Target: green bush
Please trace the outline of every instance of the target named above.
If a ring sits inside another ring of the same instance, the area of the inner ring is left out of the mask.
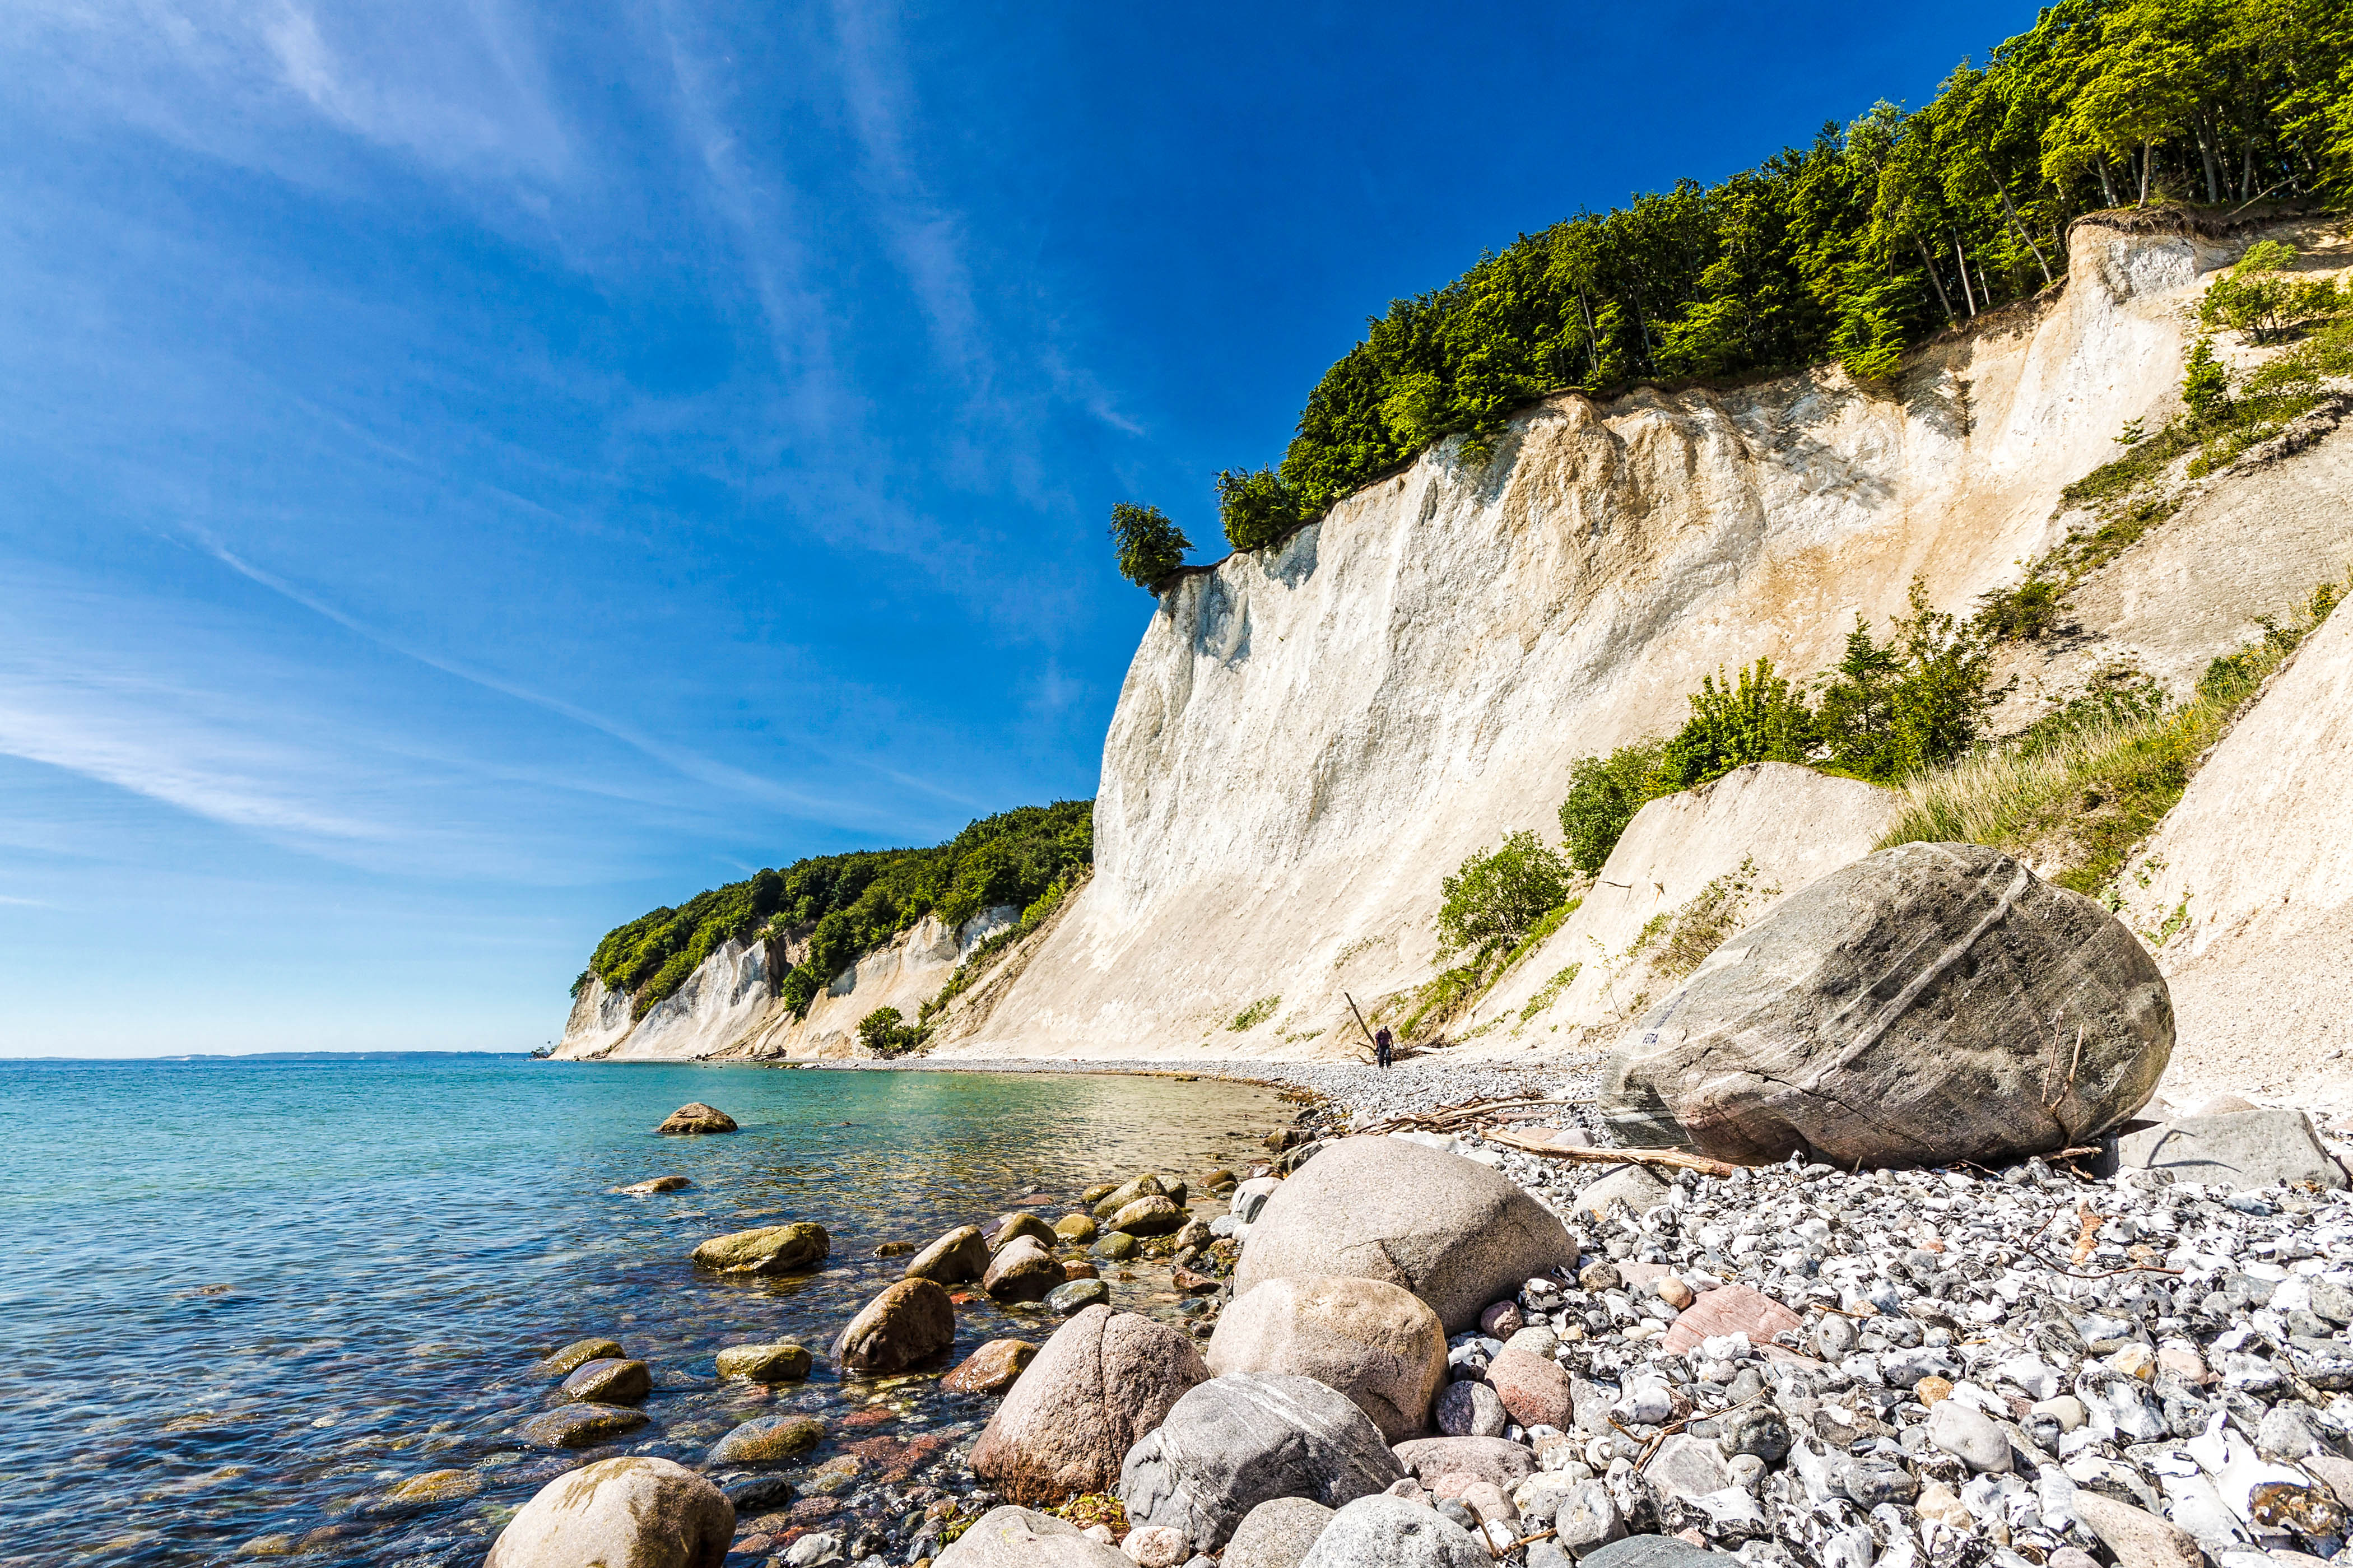
[[[1559,819],[1569,860],[1577,870],[1590,877],[1599,872],[1631,819],[1645,803],[1665,792],[1658,774],[1665,752],[1665,742],[1654,739],[1620,747],[1606,756],[1588,755],[1573,763],[1568,792],[1559,809]]]
[[[1849,635],[1846,654],[1825,681],[1811,729],[1827,766],[1875,783],[1893,784],[1924,768],[1943,764],[1966,752],[1977,741],[1984,714],[1990,705],[1991,643],[1981,628],[1930,608],[1923,582],[1915,579],[1909,594],[1910,615],[1894,619],[1887,643],[1877,643],[1862,617]]]
[[[874,1055],[887,1057],[900,1055],[923,1044],[926,1032],[918,1027],[907,1026],[898,1009],[890,1005],[871,1010],[860,1022],[857,1032],[861,1044]]]
[[[1715,676],[1704,677],[1702,690],[1688,699],[1691,713],[1683,729],[1668,741],[1658,772],[1666,794],[1699,786],[1748,763],[1764,761],[1805,762],[1814,744],[1814,720],[1802,697],[1774,671],[1770,660],[1761,658],[1719,686]]]
[[[1532,831],[1524,830],[1507,836],[1495,850],[1472,854],[1454,875],[1444,879],[1438,925],[1443,953],[1470,951],[1484,956],[1514,945],[1568,897],[1569,872],[1560,856],[1543,844]]]
[[[2282,273],[2297,255],[2294,246],[2274,239],[2252,246],[2228,273],[2211,281],[2200,302],[2200,323],[2236,330],[2257,342],[2277,341],[2304,322],[2335,314],[2344,302],[2330,279],[2300,280]]]
[[[2227,372],[2215,354],[2211,337],[2201,336],[2196,341],[2187,359],[2181,390],[2183,401],[2193,418],[2202,422],[2213,419],[2228,406],[2230,384]]]
[[[1221,524],[1229,545],[1237,552],[1255,550],[1275,544],[1309,520],[1296,494],[1272,468],[1262,468],[1254,472],[1236,469],[1220,472],[1217,480]]]
[[[1119,572],[1130,582],[1156,594],[1181,564],[1191,543],[1180,529],[1158,509],[1123,502],[1113,506],[1109,531],[1113,542]]]

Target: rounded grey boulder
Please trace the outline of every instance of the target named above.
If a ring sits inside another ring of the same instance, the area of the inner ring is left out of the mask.
[[[670,1459],[635,1456],[604,1459],[547,1482],[508,1522],[489,1552],[484,1568],[572,1568],[592,1563],[635,1568],[719,1568],[728,1552],[735,1526],[735,1509],[716,1485]]]
[[[1527,1279],[1577,1265],[1578,1247],[1559,1220],[1514,1183],[1480,1163],[1388,1136],[1358,1136],[1337,1141],[1276,1188],[1253,1221],[1233,1279],[1238,1300],[1268,1279],[1344,1276],[1381,1280],[1409,1291],[1432,1307],[1450,1334],[1472,1327],[1488,1303],[1515,1294]]]
[[[971,1468],[988,1484],[1015,1501],[1058,1502],[1074,1494],[1107,1490],[1119,1478],[1123,1458],[1187,1392],[1209,1375],[1191,1341],[1182,1331],[1143,1316],[1097,1305],[1083,1309],[1059,1328],[1009,1389],[971,1454]]]
[[[1792,894],[1719,950],[1621,1039],[1604,1069],[1599,1106],[1621,1143],[1650,1146],[1687,1144],[1727,1161],[1776,1162],[1801,1148],[1838,1167],[1939,1164],[1960,1159],[1989,1164],[2092,1142],[2142,1106],[2167,1066],[2175,1033],[2168,992],[2152,959],[2133,933],[2096,901],[2043,882],[2013,858],[1983,845],[1910,843],[1864,858]]]
[[[1252,1509],[1234,1532],[1220,1561],[1220,1568],[1296,1568],[1335,1514],[1335,1510],[1307,1498],[1286,1497],[1268,1500]]]
[[[1474,1535],[1431,1509],[1398,1497],[1381,1495],[1356,1500],[1338,1510],[1303,1561],[1300,1568],[1492,1568],[1493,1555]]]
[[[1384,1489],[1404,1477],[1404,1469],[1370,1419],[1346,1396],[1304,1376],[1233,1373],[1199,1384],[1176,1402],[1161,1423],[1129,1451],[1121,1472],[1119,1493],[1132,1521],[1175,1528],[1203,1550],[1219,1549],[1254,1508],[1277,1497],[1305,1497],[1335,1508]]]
[[[1363,1409],[1391,1444],[1423,1435],[1428,1429],[1431,1402],[1446,1378],[1447,1347],[1444,1328],[1430,1307],[1409,1291],[1385,1281],[1348,1278],[1268,1279],[1236,1300],[1220,1315],[1207,1351],[1211,1373],[1250,1372],[1304,1375],[1345,1394]]]

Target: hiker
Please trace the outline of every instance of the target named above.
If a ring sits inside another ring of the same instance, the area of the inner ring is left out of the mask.
[[[1385,1025],[1376,1034],[1375,1040],[1377,1068],[1385,1071],[1391,1067],[1393,1040],[1390,1029]]]

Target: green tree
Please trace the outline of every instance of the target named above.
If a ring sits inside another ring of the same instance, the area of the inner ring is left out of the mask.
[[[1513,946],[1567,897],[1569,878],[1566,863],[1529,830],[1509,834],[1494,850],[1472,854],[1442,885],[1442,900],[1438,921],[1442,956],[1470,951],[1483,956]]]
[[[1682,730],[1667,742],[1658,774],[1671,792],[1709,783],[1741,766],[1760,761],[1804,762],[1814,744],[1814,720],[1802,697],[1775,670],[1769,659],[1760,658],[1720,685],[1715,676],[1704,677],[1702,690],[1688,698],[1691,713]]]
[[[1925,583],[1915,578],[1909,590],[1909,614],[1894,618],[1886,643],[1876,642],[1861,616],[1848,637],[1845,657],[1825,678],[1816,717],[1816,733],[1829,765],[1875,783],[1894,784],[1928,766],[1950,763],[1976,742],[1990,701],[1991,639],[1982,622],[1964,623],[1928,605]]]
[[[1588,755],[1572,765],[1568,792],[1559,809],[1559,819],[1569,860],[1578,871],[1589,876],[1599,874],[1636,812],[1664,790],[1657,773],[1666,750],[1664,741],[1651,740],[1620,747],[1606,756]]]
[[[1261,549],[1276,543],[1308,521],[1297,495],[1272,468],[1262,468],[1254,472],[1236,469],[1220,472],[1217,479],[1221,523],[1229,546],[1237,552]]]
[[[2211,421],[2228,409],[2230,384],[2226,370],[2215,355],[2211,337],[2200,336],[2188,356],[2181,389],[2182,399],[2193,418],[2201,422]]]
[[[871,1010],[860,1019],[857,1031],[861,1044],[872,1054],[886,1057],[898,1055],[923,1044],[923,1030],[906,1025],[898,1008],[887,1005]]]
[[[1157,508],[1120,501],[1112,508],[1109,533],[1114,543],[1118,570],[1128,581],[1156,594],[1183,563],[1183,556],[1192,546],[1183,531]]]

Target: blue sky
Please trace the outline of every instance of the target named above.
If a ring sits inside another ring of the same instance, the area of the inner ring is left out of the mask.
[[[1439,285],[1515,234],[1688,174],[1709,181],[1885,97],[1917,103],[1954,63],[2031,23],[2031,5],[1220,6],[743,5],[591,0],[16,0],[0,17],[0,1055],[314,1048],[530,1048],[559,1031],[568,982],[609,925],[764,866],[841,847],[935,841],[991,810],[1093,793],[1102,735],[1150,602],[1111,573],[1102,526],[1113,500],[1155,501],[1213,542],[1212,473],[1277,458],[1307,390],[1389,298]]]

